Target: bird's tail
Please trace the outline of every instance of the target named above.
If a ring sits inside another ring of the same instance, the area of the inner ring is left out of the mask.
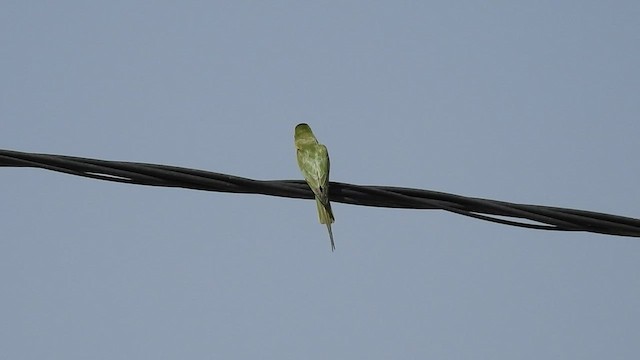
[[[319,216],[319,222],[322,224],[326,224],[329,233],[331,244],[331,248],[333,252],[335,249],[335,245],[332,232],[331,225],[335,220],[331,208],[330,203],[327,202],[326,206],[316,198],[316,202]]]
[[[333,239],[332,228],[331,230],[331,225],[332,224],[328,223],[325,225],[327,226],[330,238],[331,247],[332,253],[335,249],[335,244]]]

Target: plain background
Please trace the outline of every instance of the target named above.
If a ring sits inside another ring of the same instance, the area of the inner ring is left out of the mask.
[[[515,202],[566,207],[639,217],[640,3],[636,1],[355,2],[57,1],[4,1],[0,6],[0,147],[5,149],[183,166],[259,179],[302,179],[295,162],[293,127],[307,121],[332,155],[332,180],[358,184],[412,187]],[[75,177],[38,169],[0,168],[0,359],[195,359],[218,358],[311,359],[637,359],[640,351],[640,240],[586,233],[558,233],[507,227],[439,211],[396,210],[334,204],[337,252],[333,253],[312,201],[126,185]]]

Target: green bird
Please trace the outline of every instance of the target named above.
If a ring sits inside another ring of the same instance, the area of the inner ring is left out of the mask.
[[[326,146],[319,144],[310,127],[304,123],[296,125],[294,136],[298,165],[305,180],[315,195],[316,204],[319,216],[319,222],[327,226],[330,238],[332,251],[336,250],[331,228],[331,224],[335,221],[329,200],[329,178],[330,164],[328,152]]]

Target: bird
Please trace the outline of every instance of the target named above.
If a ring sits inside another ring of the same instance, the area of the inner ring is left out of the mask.
[[[331,246],[331,250],[335,251],[335,245],[332,232],[331,225],[335,220],[331,207],[329,199],[329,180],[330,162],[328,152],[326,146],[319,143],[308,124],[304,123],[300,123],[295,127],[294,138],[298,165],[305,180],[314,193],[319,217],[320,224],[326,224],[329,234]]]

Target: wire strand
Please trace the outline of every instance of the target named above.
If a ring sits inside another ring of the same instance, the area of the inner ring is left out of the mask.
[[[502,224],[533,229],[563,231],[581,231],[621,236],[640,237],[640,219],[581,210],[535,205],[519,204],[419,189],[383,186],[365,186],[336,182],[330,182],[330,201],[365,206],[411,209],[439,209],[470,217]],[[163,165],[143,163],[111,161],[59,155],[29,153],[0,149],[0,167],[27,167],[40,168],[94,179],[131,184],[165,187],[176,187],[199,190],[220,192],[254,194],[293,198],[312,199],[314,194],[303,180],[258,180],[194,169]],[[535,223],[514,220],[527,220]]]

